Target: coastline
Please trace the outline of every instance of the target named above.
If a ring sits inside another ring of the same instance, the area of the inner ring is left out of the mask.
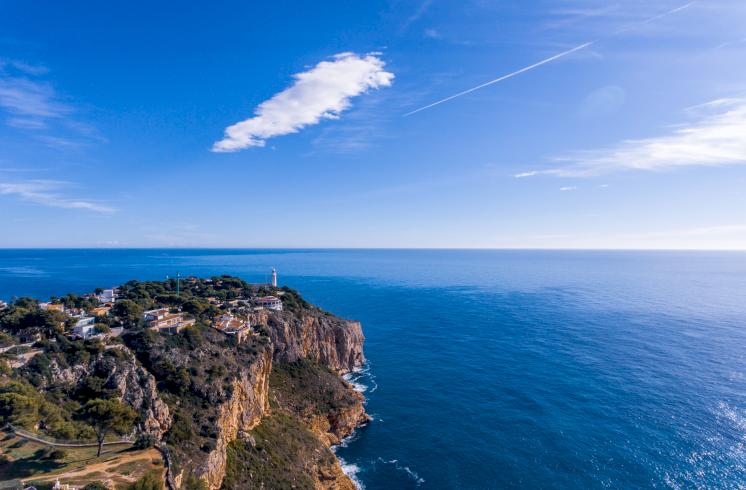
[[[20,345],[30,338],[36,348],[25,363],[15,364],[1,360],[0,387],[16,396],[37,396],[35,403],[50,403],[64,408],[51,419],[41,411],[32,423],[24,404],[2,418],[4,425],[18,419],[26,430],[42,429],[47,436],[58,437],[62,430],[76,430],[69,439],[80,440],[93,429],[81,422],[74,426],[69,421],[80,420],[79,407],[91,402],[113,404],[129,414],[120,431],[134,441],[147,437],[147,447],[157,447],[169,456],[164,462],[164,485],[174,490],[202,485],[210,490],[245,488],[247,484],[272,488],[285,485],[333,490],[363,488],[352,467],[335,455],[335,445],[345,444],[372,419],[366,413],[362,386],[349,381],[365,369],[361,323],[337,317],[305,301],[295,290],[269,285],[253,285],[225,274],[202,279],[192,276],[178,280],[140,282],[132,280],[108,290],[99,289],[82,295],[53,296],[46,302],[27,297],[17,299],[0,309],[3,342]],[[25,476],[26,484],[57,476],[65,483],[78,485],[92,483],[63,465],[60,472],[40,472]],[[16,452],[7,461],[34,461],[35,457]],[[114,473],[105,477],[108,482],[129,477]]]
[[[338,454],[337,449],[346,447],[360,437],[361,431],[375,420],[368,414],[369,420],[358,425],[352,433],[342,439],[339,443],[331,447],[332,451],[337,459],[344,473],[358,490],[364,490],[365,486],[358,474],[363,470],[356,464],[348,462]],[[360,378],[370,374],[370,364],[367,362],[364,364],[355,368],[346,374],[342,375],[342,379],[346,382],[358,393],[364,397],[363,405],[367,404],[367,399],[363,396],[368,390],[368,386],[358,382]]]

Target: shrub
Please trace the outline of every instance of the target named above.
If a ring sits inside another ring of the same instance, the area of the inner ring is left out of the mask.
[[[108,490],[108,488],[104,483],[100,482],[93,482],[85,485],[82,489],[83,490]]]
[[[163,490],[163,483],[155,472],[151,471],[144,475],[129,487],[129,490]]]
[[[190,440],[193,436],[193,431],[191,422],[180,413],[182,412],[177,412],[174,416],[173,422],[167,436],[168,442],[175,445]]]
[[[184,485],[185,490],[208,490],[207,485],[204,480],[198,478],[193,474],[189,474]]]
[[[197,326],[191,326],[186,328],[182,332],[190,347],[190,348],[195,349],[202,345],[203,339],[202,334]]]
[[[60,460],[64,459],[67,455],[67,454],[64,450],[60,449],[55,449],[48,453],[47,458],[47,459],[52,460]]]
[[[134,443],[134,447],[137,449],[144,449],[152,447],[155,445],[156,441],[155,437],[151,434],[140,434]]]

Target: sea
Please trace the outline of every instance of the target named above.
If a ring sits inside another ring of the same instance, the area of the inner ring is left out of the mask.
[[[372,422],[335,449],[347,473],[364,489],[637,488],[746,488],[746,253],[724,252],[559,251],[519,250],[274,250],[100,249],[96,250],[0,250],[0,299],[27,295],[39,298],[110,287],[131,279],[156,280],[177,276],[233,274],[251,282],[267,282],[273,267],[277,269],[280,283],[298,289],[308,300],[339,315],[362,321],[368,364],[348,378],[365,395]]]

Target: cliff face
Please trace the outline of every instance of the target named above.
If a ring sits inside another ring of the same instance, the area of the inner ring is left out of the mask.
[[[78,364],[62,369],[56,361],[52,362],[51,368],[52,378],[46,388],[57,386],[64,386],[71,390],[79,390],[92,379],[99,379],[102,388],[114,392],[117,398],[135,409],[140,415],[139,431],[153,436],[159,441],[173,422],[167,404],[159,397],[155,377],[139,364],[130,350],[123,346],[114,346],[106,353],[100,353],[87,364]]]
[[[359,322],[346,320],[317,311],[305,310],[299,314],[288,312],[265,312],[255,320],[267,326],[270,338],[274,346],[274,361],[279,362],[292,363],[302,359],[309,359],[338,373],[346,373],[364,364],[365,360],[363,352],[364,336]]]
[[[332,372],[341,373],[350,371],[364,363],[362,330],[359,323],[321,314],[305,314],[297,315],[287,312],[263,312],[256,314],[252,322],[266,325],[270,341],[257,359],[233,382],[230,398],[219,407],[216,425],[218,433],[216,446],[194,471],[195,475],[206,483],[210,490],[218,490],[223,484],[228,463],[228,446],[234,443],[253,439],[249,432],[260,424],[263,418],[269,414],[270,382],[273,365],[279,366],[302,362],[312,362],[330,371],[323,371],[322,380],[333,385],[336,398],[332,404],[329,399],[322,403],[317,401],[309,407],[310,412],[303,414],[289,397],[275,396],[279,410],[295,413],[303,421],[326,450],[332,445],[338,444],[358,427],[370,420],[363,407],[363,397]],[[331,457],[315,464],[307,463],[315,488],[324,489],[352,490],[355,486],[343,472],[337,460]],[[327,388],[318,377],[310,377],[303,382],[309,386],[323,387],[324,396],[329,397]],[[182,486],[182,474],[174,478],[178,486]]]
[[[366,412],[363,403],[364,397],[350,388],[350,395],[355,396],[355,401],[347,406],[340,407],[326,414],[317,415],[310,417],[307,421],[310,427],[327,446],[332,446],[340,444],[343,439],[349,436],[359,427],[369,422],[371,419]]]
[[[335,462],[325,466],[319,466],[317,472],[317,480],[315,486],[316,489],[321,490],[356,490],[356,486],[344,472],[337,460]]]
[[[14,402],[0,416],[2,423],[14,423],[56,438],[88,438],[95,431],[79,410],[92,400],[119,400],[139,414],[129,432],[143,443],[154,442],[166,461],[168,486],[173,489],[307,488],[349,490],[355,486],[344,473],[331,448],[368,419],[363,397],[339,376],[364,364],[362,328],[358,322],[343,320],[309,304],[293,289],[250,285],[237,278],[222,276],[202,280],[195,278],[185,281],[180,291],[178,282],[129,282],[120,286],[117,314],[100,320],[105,324],[124,328],[120,336],[84,340],[49,331],[43,311],[33,301],[21,300],[0,317],[0,332],[14,335],[28,322],[40,322],[36,329],[47,336],[39,340],[40,353],[11,375],[0,369],[0,385]],[[194,324],[170,335],[155,331],[142,322],[142,310],[155,308],[177,309],[194,318]],[[214,327],[216,315],[249,315],[254,328],[240,340]],[[258,310],[249,306],[256,298],[269,293],[281,298],[285,312]],[[65,301],[93,306],[94,299],[70,295]]]
[[[123,368],[118,368],[118,364],[110,357],[101,357],[94,363],[94,371],[111,373],[106,384],[116,390],[121,400],[138,410],[142,421],[140,430],[155,437],[156,440],[160,440],[169,428],[172,421],[169,409],[166,403],[159,397],[156,385],[156,381],[153,375],[136,362],[133,354],[124,347],[120,349],[127,357],[128,362],[122,364]]]
[[[269,338],[268,351],[273,354],[260,374],[270,376],[263,378],[262,389],[268,388],[273,408],[241,427],[231,415],[219,424],[221,429],[218,446],[209,456],[202,477],[212,490],[222,487],[229,489],[240,488],[311,487],[321,490],[354,490],[354,484],[344,473],[338,461],[330,449],[357,428],[370,420],[364,409],[364,397],[338,376],[364,364],[363,336],[360,324],[326,314],[314,308],[305,308],[300,311],[260,311],[252,315],[251,324],[260,325]],[[246,401],[230,400],[226,405],[235,408],[225,409],[231,414],[238,408],[257,414],[260,410]],[[294,441],[288,446],[288,439]]]
[[[205,481],[211,490],[220,488],[224,478],[227,461],[227,446],[238,437],[239,433],[249,431],[258,425],[262,418],[269,410],[269,377],[272,365],[271,350],[266,348],[253,364],[249,366],[240,376],[233,380],[230,399],[221,405],[218,411],[218,434],[216,448],[207,455],[203,464],[195,470],[195,474],[201,479]]]

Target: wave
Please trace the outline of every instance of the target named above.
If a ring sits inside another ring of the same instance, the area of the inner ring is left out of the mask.
[[[351,379],[345,379],[352,387],[354,390],[360,393],[364,393],[368,390],[368,386],[355,380]]]
[[[371,372],[371,366],[369,362],[367,362],[362,366],[354,368],[351,372],[343,376],[343,379],[352,385],[353,389],[361,393],[365,393],[370,389],[369,393],[373,393],[379,388],[374,375]]]
[[[424,478],[420,477],[416,472],[409,467],[401,464],[399,462],[397,459],[387,460],[382,459],[384,458],[379,457],[377,461],[383,464],[393,465],[396,470],[404,473],[415,482],[417,486],[421,485],[425,482]]]
[[[341,447],[342,448],[346,448],[351,443],[355,441],[359,438],[360,431],[356,430],[353,433],[346,437],[341,440],[340,444],[332,446],[332,451],[336,453],[336,450]]]
[[[342,457],[336,456],[344,473],[352,482],[358,490],[363,490],[366,488],[360,479],[359,480],[358,473],[362,470],[359,466],[353,463],[347,463]]]
[[[13,266],[9,267],[4,267],[0,268],[0,272],[7,273],[5,274],[13,276],[30,277],[34,277],[46,275],[46,271],[38,268],[33,267],[21,266]]]

